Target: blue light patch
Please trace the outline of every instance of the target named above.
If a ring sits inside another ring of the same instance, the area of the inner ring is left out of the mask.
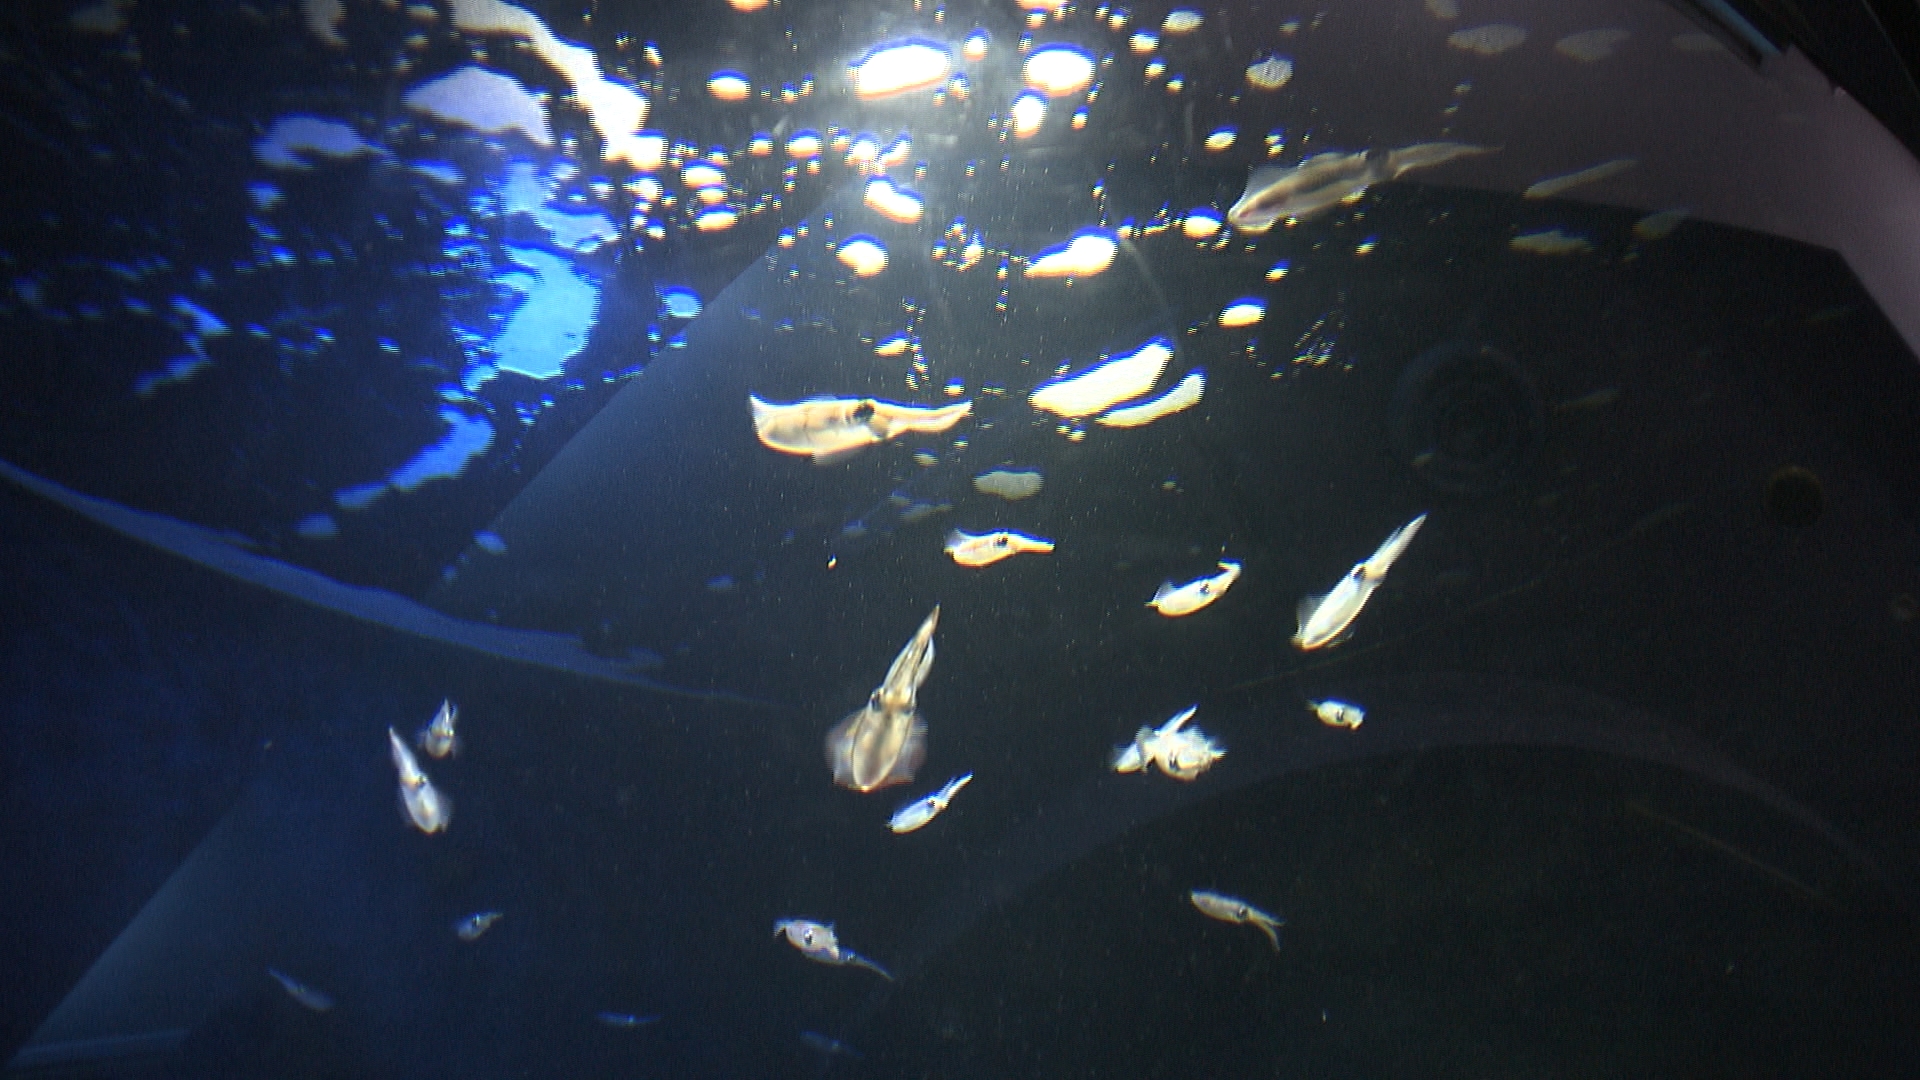
[[[191,334],[197,336],[215,336],[227,333],[227,327],[222,321],[203,308],[186,298],[175,296],[170,302],[175,313],[190,320],[193,324]]]
[[[387,492],[387,484],[381,482],[344,489],[335,494],[335,504],[345,510],[361,510],[371,505]]]
[[[411,167],[417,173],[435,182],[448,185],[456,185],[464,182],[464,176],[456,167],[448,163],[433,161],[419,161],[413,163]]]
[[[515,161],[509,165],[506,179],[499,188],[500,208],[503,214],[528,214],[543,228],[556,245],[574,251],[589,252],[616,238],[617,233],[611,220],[600,213],[574,213],[551,208],[547,204],[555,185],[540,177],[533,162]]]
[[[508,550],[506,542],[498,535],[489,531],[483,531],[475,534],[473,538],[475,545],[488,554],[497,556],[505,554]]]
[[[506,178],[496,189],[502,213],[531,213],[543,206],[550,192],[550,186],[538,176],[536,163],[528,161],[513,161],[508,165]]]
[[[701,314],[702,304],[699,296],[690,289],[676,286],[659,290],[662,312],[669,317],[680,319],[693,319]]]
[[[561,374],[567,361],[583,348],[597,316],[599,289],[597,284],[576,273],[568,261],[542,249],[507,246],[503,249],[516,263],[532,272],[503,274],[497,281],[521,292],[524,297],[492,344],[496,367],[540,380]]]
[[[161,371],[142,374],[136,378],[132,389],[137,395],[148,396],[161,386],[185,381],[191,378],[211,362],[202,353],[175,357]]]
[[[365,141],[347,124],[309,116],[294,115],[279,117],[254,147],[255,158],[266,166],[287,170],[304,170],[311,167],[310,154],[340,159],[376,152],[376,148]]]
[[[449,431],[439,442],[428,445],[413,459],[396,470],[390,478],[391,487],[403,492],[410,492],[431,480],[458,476],[471,460],[485,452],[493,440],[494,428],[485,418],[469,416],[457,409],[443,407],[439,413],[449,426]]]
[[[573,213],[550,209],[544,209],[535,213],[536,219],[545,227],[556,244],[567,249],[584,253],[593,251],[616,238],[617,234],[610,219],[598,213]]]
[[[338,524],[332,516],[327,514],[315,514],[304,518],[295,525],[295,530],[298,535],[310,539],[328,539],[338,535]]]

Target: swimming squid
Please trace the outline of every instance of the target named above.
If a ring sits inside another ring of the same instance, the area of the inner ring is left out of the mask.
[[[834,926],[803,919],[780,919],[774,925],[774,934],[783,936],[808,959],[835,966],[859,966],[874,972],[891,982],[893,977],[881,966],[840,945]]]
[[[1301,650],[1311,650],[1338,642],[1356,618],[1375,589],[1379,587],[1391,566],[1404,552],[1428,516],[1423,513],[1391,534],[1370,558],[1356,565],[1328,594],[1304,597],[1297,609],[1299,628],[1292,642]]]
[[[933,636],[941,610],[937,605],[891,664],[883,683],[874,690],[865,706],[846,717],[828,733],[824,749],[836,783],[862,793],[910,781],[926,755],[926,723],[917,711],[917,692],[928,676],[935,656]]]
[[[1281,948],[1276,928],[1284,925],[1284,920],[1262,911],[1243,900],[1215,892],[1195,889],[1189,893],[1190,900],[1197,909],[1210,917],[1229,923],[1254,926],[1267,937],[1276,952]]]
[[[1115,772],[1126,773],[1142,771],[1153,765],[1175,780],[1192,781],[1225,756],[1226,750],[1198,729],[1184,726],[1197,711],[1197,706],[1191,706],[1172,717],[1158,729],[1143,727],[1139,728],[1132,742],[1116,749],[1110,759],[1110,766]]]
[[[268,968],[267,973],[282,986],[286,993],[302,1006],[314,1012],[326,1012],[334,1008],[335,1003],[330,996],[274,969]]]
[[[904,834],[921,828],[946,809],[956,794],[973,779],[973,774],[969,773],[951,780],[940,789],[899,808],[889,821],[889,828],[897,834]]]
[[[451,802],[432,784],[403,740],[389,727],[390,746],[394,764],[399,775],[400,795],[403,811],[408,820],[424,833],[432,834],[446,829],[450,820]]]
[[[973,568],[983,567],[1021,553],[1035,552],[1044,553],[1054,551],[1055,545],[1052,541],[1006,530],[985,534],[970,534],[954,529],[948,535],[944,550],[961,566]]]
[[[473,942],[486,933],[495,922],[504,917],[504,913],[499,911],[482,911],[464,917],[457,921],[454,927],[456,935],[464,942]]]
[[[433,719],[416,734],[416,745],[429,756],[436,759],[444,759],[458,751],[460,744],[455,728],[459,709],[449,700],[444,700]]]
[[[1356,729],[1364,722],[1365,713],[1363,707],[1331,699],[1319,701],[1308,701],[1307,706],[1325,726]]]
[[[1328,152],[1315,155],[1292,167],[1264,166],[1253,169],[1241,197],[1228,212],[1228,223],[1247,233],[1265,232],[1278,222],[1298,223],[1340,205],[1357,202],[1371,185],[1395,179],[1411,170],[1435,166],[1461,157],[1493,152],[1493,148],[1446,142],[1416,144],[1393,150],[1375,149],[1351,153]]]
[[[971,413],[971,401],[938,408],[907,405],[867,398],[855,399],[819,398],[786,404],[771,403],[750,395],[749,399],[756,435],[765,446],[786,453],[809,456],[820,465],[839,460],[870,446],[909,432],[938,433],[947,430]]]
[[[1221,596],[1240,577],[1241,565],[1238,561],[1218,561],[1219,573],[1176,586],[1171,581],[1163,582],[1148,605],[1164,616],[1175,617],[1187,615],[1206,607]]]

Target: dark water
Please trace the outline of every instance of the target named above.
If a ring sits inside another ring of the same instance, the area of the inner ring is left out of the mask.
[[[1132,49],[1168,10],[1076,10],[1030,25],[1007,4],[540,9],[542,22],[648,98],[672,167],[613,162],[561,70],[504,36],[450,26],[456,7],[348,3],[330,45],[295,6],[142,4],[90,31],[56,8],[6,15],[8,186],[0,251],[4,765],[0,1036],[18,1076],[1529,1076],[1909,1074],[1919,1071],[1914,806],[1920,391],[1912,356],[1837,254],[1705,220],[1650,238],[1631,190],[1598,202],[1524,200],[1498,173],[1415,173],[1288,229],[1193,239],[1184,224],[1231,207],[1252,164],[1313,154],[1454,138],[1518,157],[1527,79],[1445,43],[1455,25],[1424,11],[1205,9],[1201,29]],[[938,657],[921,695],[930,753],[914,783],[863,796],[834,787],[820,746],[936,603]],[[757,441],[746,396],[974,403],[966,423],[818,466]],[[1133,430],[1040,415],[1026,396],[1056,373],[1162,338],[1174,355],[1156,390],[1204,370],[1201,403]],[[543,92],[551,142],[424,115],[406,95],[471,63]],[[461,705],[462,753],[424,766],[455,807],[446,832],[423,836],[401,815],[382,728],[411,733],[449,696]],[[1296,610],[1417,513],[1429,519],[1341,644],[1311,653],[1290,646]],[[874,44],[920,36],[947,45],[971,95],[856,101],[839,73]],[[1031,140],[1007,132],[1023,31],[1103,57],[1097,95],[1059,98]],[[1191,703],[1228,755],[1194,783],[1108,771],[1112,748]],[[890,223],[862,205],[854,142],[914,141],[891,175],[926,199],[920,224]],[[1667,9],[1513,10],[1544,57],[1558,35],[1614,21],[1654,44],[1687,30]],[[896,977],[809,962],[769,931],[779,917],[818,918]],[[1057,550],[966,570],[940,550],[949,528],[1051,537]],[[1111,267],[1067,282],[1023,275],[1035,255],[1089,229],[1117,242]],[[1159,584],[1207,574],[1225,557],[1245,573],[1213,606],[1174,620],[1143,606]],[[732,228],[704,230],[680,167],[723,149]],[[358,149],[275,164],[272,133],[288,116],[328,122]],[[1188,890],[1223,891],[1284,918],[1281,946],[1195,911]],[[965,771],[977,778],[924,830],[891,835],[892,809]],[[1007,503],[972,487],[989,468],[1042,472],[1041,494]],[[835,254],[859,233],[887,246],[888,269],[859,278]],[[1269,53],[1296,60],[1299,82],[1257,93],[1243,69]],[[1326,728],[1305,706],[1326,697],[1366,706],[1359,730]],[[716,103],[704,82],[726,67],[771,96]],[[1510,242],[1555,228],[1586,249],[1538,255]],[[805,128],[829,143],[816,173],[784,149]],[[326,995],[330,1010],[303,1008],[268,968]],[[453,923],[487,909],[505,917],[473,943]],[[1220,324],[1239,298],[1265,303],[1253,327]],[[986,60],[960,62],[972,27],[991,32]]]

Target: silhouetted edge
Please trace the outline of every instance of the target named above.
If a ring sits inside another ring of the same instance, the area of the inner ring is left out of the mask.
[[[724,690],[699,690],[661,682],[634,672],[627,664],[587,652],[576,637],[548,632],[506,628],[455,618],[388,591],[341,583],[319,573],[244,550],[209,529],[80,493],[0,460],[0,474],[19,487],[120,534],[162,550],[210,570],[332,612],[422,638],[530,665],[638,687],[671,696],[757,708],[778,708],[777,703]]]

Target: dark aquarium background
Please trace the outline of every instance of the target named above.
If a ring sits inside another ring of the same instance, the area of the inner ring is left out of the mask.
[[[1920,691],[1920,306],[1910,265],[1919,179],[1896,94],[1837,91],[1848,42],[1686,5],[1505,0],[1067,4],[1039,0],[516,4],[496,0],[78,1],[0,14],[0,882],[0,1041],[7,1077],[661,1077],[1920,1075],[1916,693]],[[936,656],[917,698],[927,754],[910,782],[865,793],[836,786],[822,747],[937,604]],[[1111,765],[1186,707],[1226,754],[1191,780]],[[408,815],[394,753],[452,700],[460,750],[412,762],[452,808],[444,822]],[[1365,603],[1329,645],[1294,640],[1320,596],[1378,560]],[[818,453],[755,424],[752,403],[840,400],[854,421],[806,428]],[[950,538],[1005,530],[1053,546],[969,567]],[[778,919],[818,920],[882,974],[775,936]],[[974,779],[919,830],[890,831],[894,810],[966,773]],[[1276,938],[1196,908],[1202,889],[1283,921]],[[1239,573],[1185,615],[1148,601],[1232,565]],[[966,405],[958,423],[883,431],[888,411]],[[1061,410],[1036,390],[1101,382],[1089,405]],[[1362,707],[1354,728],[1321,720],[1325,701]],[[1422,514],[1400,557],[1368,557]]]

